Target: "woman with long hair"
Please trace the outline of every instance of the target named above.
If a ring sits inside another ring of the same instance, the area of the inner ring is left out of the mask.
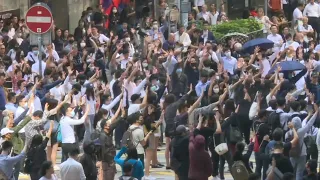
[[[62,30],[58,28],[55,30],[55,33],[53,42],[55,49],[58,53],[62,53],[60,52],[62,51],[64,46],[62,36]]]
[[[120,19],[120,12],[119,14],[118,10],[116,6],[114,6],[113,5],[112,10],[109,16],[109,29],[114,31],[117,32],[118,27]]]
[[[97,104],[96,100],[93,86],[88,86],[90,87],[87,87],[84,98],[84,102],[89,105],[90,109],[88,115],[88,116],[90,120],[90,126],[91,130],[93,128],[95,113],[96,102]]]
[[[53,127],[53,121],[50,122],[50,127],[46,135],[46,137],[44,141],[42,135],[38,134],[33,137],[31,143],[29,150],[28,154],[27,152],[27,157],[25,165],[25,168],[26,172],[30,172],[30,174],[31,180],[39,180],[39,170],[40,170],[43,163],[44,162],[46,161],[46,153],[45,149],[50,138]]]
[[[138,153],[136,148],[129,149],[126,147],[122,147],[121,149],[114,158],[115,162],[121,166],[122,169],[125,163],[129,163],[132,164],[133,168],[133,172],[132,175],[133,177],[139,179],[137,180],[141,180],[144,175],[143,168],[144,170],[142,162],[140,161],[138,157]],[[120,157],[124,154],[126,153],[127,154],[127,158],[125,160]]]
[[[41,178],[38,180],[58,180],[58,178],[54,173],[53,163],[50,161],[45,161],[42,165],[40,170],[40,174]]]

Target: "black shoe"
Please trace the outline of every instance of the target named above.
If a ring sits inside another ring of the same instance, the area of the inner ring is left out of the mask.
[[[171,170],[171,167],[168,167],[167,165],[166,170]]]
[[[159,163],[157,165],[161,167],[164,167],[164,165]]]
[[[151,165],[152,168],[162,168],[164,166],[155,165]]]

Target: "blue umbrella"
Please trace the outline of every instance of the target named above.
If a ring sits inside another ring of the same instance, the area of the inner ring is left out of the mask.
[[[247,53],[251,53],[250,54],[254,53],[254,51],[255,47],[259,46],[261,50],[266,50],[272,48],[273,48],[274,44],[275,43],[270,40],[266,38],[256,38],[258,39],[254,39],[247,42],[243,45],[243,51]]]
[[[283,61],[279,63],[278,63],[270,69],[269,74],[273,73],[273,71],[274,73],[276,69],[279,65],[281,67],[281,71],[289,71],[302,70],[306,68],[304,65],[297,61]]]

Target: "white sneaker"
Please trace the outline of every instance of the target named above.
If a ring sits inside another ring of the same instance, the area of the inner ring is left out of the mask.
[[[215,178],[214,176],[212,180],[222,180],[218,177],[220,176],[215,176]]]
[[[149,175],[150,176],[145,176],[141,179],[144,180],[155,180],[157,179],[153,177]]]

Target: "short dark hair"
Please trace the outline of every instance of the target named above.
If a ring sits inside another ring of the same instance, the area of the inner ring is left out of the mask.
[[[132,164],[131,164],[128,162],[126,162],[123,166],[122,171],[123,169],[124,174],[126,174],[127,176],[127,174],[132,172],[133,167]]]
[[[12,101],[13,99],[16,95],[17,94],[13,92],[9,92],[7,98],[8,96],[8,101]]]
[[[273,131],[272,136],[275,141],[280,141],[282,139],[283,135],[283,130],[279,128],[277,128]]]
[[[75,147],[71,147],[71,149],[69,153],[69,156],[75,156],[80,154],[80,152],[79,148],[74,146]]]
[[[4,141],[1,146],[1,149],[5,151],[6,151],[10,150],[13,146],[12,142],[10,141]]]
[[[300,103],[298,101],[294,101],[290,103],[290,108],[291,106],[292,110],[296,112],[299,111],[300,107]]]
[[[41,176],[45,176],[46,175],[46,171],[52,167],[52,162],[50,161],[46,161],[44,162],[43,162],[41,166],[40,173]]]
[[[35,111],[33,114],[33,116],[36,117],[42,118],[43,116],[43,111],[39,110]]]
[[[22,95],[18,95],[16,98],[16,104],[18,104],[21,100],[25,98],[26,97]]]
[[[282,97],[278,98],[277,99],[277,105],[281,107],[285,105],[286,103],[286,102],[285,98],[280,98]]]

